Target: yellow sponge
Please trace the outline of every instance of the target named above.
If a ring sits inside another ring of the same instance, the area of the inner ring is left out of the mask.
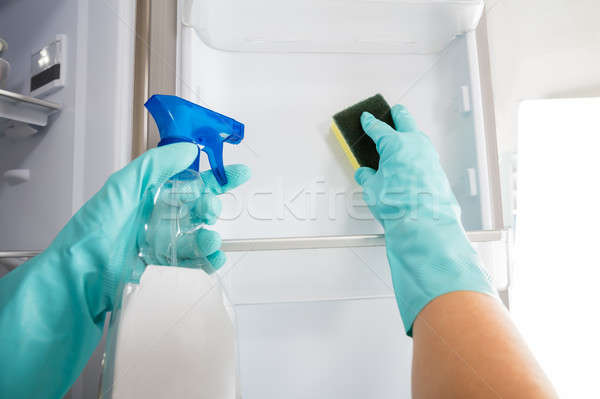
[[[361,114],[366,111],[393,127],[394,125],[390,107],[381,94],[376,95],[349,107],[333,116],[333,120],[331,125],[331,129],[355,170],[362,166],[367,166],[377,170],[379,162],[379,156],[375,144],[369,136],[363,131],[360,119]]]
[[[331,125],[331,129],[339,143],[341,147],[351,163],[354,169],[358,169],[360,166],[350,147],[346,141],[342,133],[338,127],[335,121],[332,121]]]

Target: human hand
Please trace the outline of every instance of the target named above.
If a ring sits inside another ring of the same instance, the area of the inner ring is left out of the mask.
[[[407,333],[411,335],[413,322],[419,312],[434,298],[453,291],[473,291],[496,295],[489,278],[477,254],[468,240],[460,220],[460,208],[453,194],[447,178],[439,161],[439,157],[429,138],[417,129],[414,119],[402,105],[392,107],[392,116],[396,129],[364,112],[360,119],[364,130],[375,143],[380,156],[379,167],[377,171],[367,167],[358,168],[354,178],[363,188],[363,196],[372,213],[384,227],[387,253],[398,305]]]

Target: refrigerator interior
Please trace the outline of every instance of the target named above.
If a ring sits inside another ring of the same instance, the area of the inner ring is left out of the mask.
[[[361,202],[360,189],[354,181],[352,168],[329,129],[332,114],[379,92],[392,104],[403,103],[415,117],[420,128],[432,138],[463,212],[465,230],[491,230],[491,205],[475,41],[473,32],[484,6],[481,1],[396,1],[384,2],[324,1],[200,1],[180,1],[179,95],[235,118],[246,124],[245,140],[238,146],[227,145],[224,154],[225,163],[245,163],[252,169],[253,179],[223,198],[223,218],[215,227],[225,239],[370,234],[383,231]],[[244,398],[365,397],[389,398],[410,397],[411,342],[406,336],[394,299],[384,247],[376,248],[341,248],[231,253],[220,274],[236,311],[242,393]],[[505,252],[503,245],[480,243],[476,246],[500,287],[507,281],[496,254]]]

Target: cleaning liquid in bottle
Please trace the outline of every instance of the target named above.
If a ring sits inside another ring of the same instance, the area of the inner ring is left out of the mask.
[[[197,170],[198,159],[192,168],[178,174],[160,186],[151,188],[145,195],[140,210],[140,228],[136,245],[136,259],[122,290],[120,305],[112,315],[103,370],[101,397],[109,398],[187,398],[234,399],[239,397],[234,314],[218,274],[199,248],[198,237],[204,227],[195,216],[195,210],[208,190]],[[226,178],[222,161],[222,142],[240,142],[243,135],[243,124],[174,96],[153,96],[146,105],[157,121],[164,145],[179,141],[189,141],[203,146],[202,150],[208,154],[212,170],[219,183],[226,184]]]

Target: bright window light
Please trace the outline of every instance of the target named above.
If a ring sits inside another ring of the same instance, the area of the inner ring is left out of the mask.
[[[516,323],[562,398],[600,398],[600,384],[598,379],[600,351],[600,98],[541,100],[526,101],[521,104],[519,114],[519,153],[515,263],[511,307]]]

